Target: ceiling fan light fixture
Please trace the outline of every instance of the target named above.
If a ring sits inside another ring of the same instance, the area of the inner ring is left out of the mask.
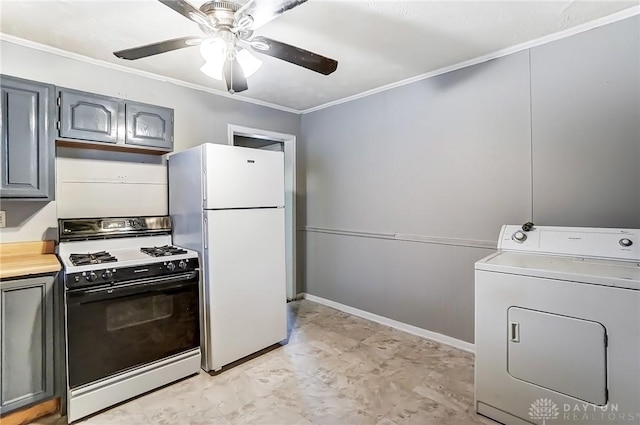
[[[224,62],[226,55],[226,43],[222,39],[218,38],[209,38],[202,41],[200,45],[200,53],[203,59],[207,62]]]
[[[221,62],[208,61],[200,68],[201,72],[210,77],[217,80],[222,80],[223,74],[222,76],[223,61]]]
[[[242,49],[237,53],[236,58],[242,69],[244,73],[247,78],[254,74],[262,65],[262,61],[254,56],[245,49]]]
[[[262,66],[262,61],[257,58],[246,50],[242,49],[235,54],[235,59],[241,67],[245,77],[247,78],[255,73]],[[223,69],[225,61],[225,55],[214,55],[210,57],[200,69],[204,74],[214,79],[219,80],[223,80]]]
[[[222,39],[216,38],[207,38],[200,45],[200,51],[201,55],[205,61],[205,64],[199,69],[206,75],[217,80],[222,80],[223,77],[222,70],[226,57],[226,44]]]

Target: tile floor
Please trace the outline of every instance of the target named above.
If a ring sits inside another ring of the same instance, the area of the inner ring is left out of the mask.
[[[473,355],[302,299],[289,304],[289,338],[288,343],[212,376],[204,372],[105,411],[77,423],[83,425],[362,425],[439,425],[496,424],[473,413]],[[66,419],[50,417],[33,423],[39,425],[65,425]]]

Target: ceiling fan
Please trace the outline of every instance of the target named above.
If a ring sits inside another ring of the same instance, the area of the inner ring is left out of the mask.
[[[249,50],[280,59],[328,76],[337,69],[337,61],[309,51],[266,37],[258,36],[252,37],[254,30],[274,19],[285,12],[302,4],[308,0],[249,0],[243,5],[230,1],[208,1],[198,9],[184,0],[158,0],[163,4],[198,24],[205,36],[201,38],[197,37],[183,37],[114,52],[118,58],[134,60],[183,48],[199,45],[201,54],[205,60],[205,65],[200,69],[206,74],[217,79],[224,77],[228,91],[233,94],[248,89],[246,78],[258,69],[262,62],[251,54]]]

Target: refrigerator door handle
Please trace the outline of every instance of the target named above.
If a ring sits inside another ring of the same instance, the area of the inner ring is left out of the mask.
[[[203,222],[204,246],[205,251],[208,247],[208,222],[206,216],[203,218]]]
[[[201,187],[203,203],[202,205],[204,209],[206,206],[207,193],[205,181],[206,183],[207,179],[206,181],[207,176],[206,173],[206,169],[202,169],[204,170],[202,171],[203,177]]]

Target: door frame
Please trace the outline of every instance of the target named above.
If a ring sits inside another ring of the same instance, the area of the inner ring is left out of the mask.
[[[297,294],[296,275],[296,136],[291,134],[282,133],[232,124],[228,124],[228,144],[233,145],[235,135],[275,141],[283,143],[284,150],[285,184],[285,227],[286,289],[286,295],[288,300],[292,300],[296,298]]]

